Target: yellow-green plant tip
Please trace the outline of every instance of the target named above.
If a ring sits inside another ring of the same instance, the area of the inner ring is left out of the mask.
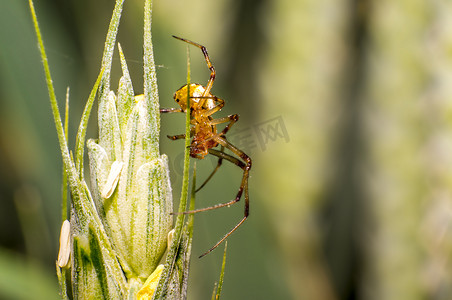
[[[138,292],[137,295],[137,300],[151,300],[154,294],[161,275],[164,267],[163,265],[159,265],[149,277]]]
[[[104,50],[102,58],[102,65],[101,69],[104,70],[100,88],[102,94],[104,90],[109,90],[110,84],[110,78],[112,61],[116,38],[119,26],[120,19],[122,12],[124,0],[116,0],[116,1],[112,16],[109,26],[105,43]],[[99,103],[100,106],[103,103]],[[100,128],[100,122],[99,125]]]
[[[153,52],[151,28],[152,14],[152,0],[146,0],[144,4],[144,24],[143,47],[143,61],[144,81],[143,85],[145,102],[148,107],[149,113],[149,121],[148,128],[150,132],[160,132],[160,119],[159,102],[157,80]],[[148,145],[149,155],[153,157],[157,156],[159,152],[159,134],[155,135],[148,135]]]
[[[221,270],[220,277],[216,291],[216,293],[215,300],[219,300],[221,295],[222,288],[224,279],[224,275],[226,262],[227,246],[227,242],[226,240],[225,245],[223,257],[222,266]]]
[[[127,128],[127,119],[132,111],[134,100],[134,92],[131,79],[129,73],[125,57],[121,47],[118,42],[118,47],[121,65],[123,75],[120,79],[118,90],[118,98],[117,106],[119,122],[122,136],[125,136]]]

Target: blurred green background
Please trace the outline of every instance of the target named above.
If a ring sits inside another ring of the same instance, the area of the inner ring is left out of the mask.
[[[239,113],[241,118],[228,135],[230,140],[253,158],[250,186],[250,218],[229,240],[223,299],[450,299],[452,295],[452,39],[452,2],[445,0],[426,1],[412,0],[348,0],[225,0],[209,1],[155,0],[153,7],[153,34],[161,107],[174,107],[172,95],[186,80],[186,45],[172,38],[172,34],[196,41],[206,46],[217,71],[214,93],[227,101],[220,115]],[[54,274],[60,224],[61,175],[62,165],[36,40],[34,35],[27,0],[2,0],[0,8],[0,299],[57,299],[57,280]],[[114,0],[40,0],[35,3],[57,93],[61,107],[68,85],[70,89],[70,139],[72,148],[81,112],[98,72],[108,23],[114,4]],[[220,272],[223,246],[202,259],[195,258],[209,248],[243,216],[243,202],[233,207],[196,215],[194,245],[189,287],[189,299],[209,299]],[[125,5],[118,38],[124,50],[136,91],[142,91],[142,1],[128,0]],[[236,167],[225,163],[212,182],[197,194],[197,207],[204,207],[231,199],[238,189],[242,172]],[[169,141],[164,136],[183,132],[183,115],[164,115],[162,119],[161,151],[169,155],[174,199],[180,196],[183,143]],[[206,84],[209,74],[200,51],[191,46],[192,81]],[[217,161],[208,158],[197,163],[199,182],[207,176]],[[89,137],[96,137],[97,127],[94,116],[90,122]],[[113,86],[117,84],[119,67],[117,56]]]

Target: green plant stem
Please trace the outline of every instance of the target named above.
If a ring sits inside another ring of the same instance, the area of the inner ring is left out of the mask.
[[[67,207],[68,201],[67,194],[68,196],[68,180],[66,171],[64,167],[63,166],[62,175],[62,201],[61,222],[64,222],[68,217],[68,211]],[[68,137],[68,133],[69,113],[69,86],[67,89],[66,98],[65,113],[64,128],[64,132],[65,138],[67,141]]]
[[[192,212],[195,208],[195,204],[196,184],[196,161],[194,161],[193,167],[192,186],[190,201],[188,210]],[[188,216],[188,220],[187,225],[189,232],[189,240],[192,240],[193,234],[194,218],[194,214],[189,214]]]
[[[61,209],[61,222],[62,224],[68,217],[68,176],[65,168],[63,165],[62,176],[62,187],[61,204],[62,202]],[[57,265],[56,263],[57,276],[59,279],[60,288],[60,292],[62,299],[68,299],[67,293],[66,276],[66,270]],[[69,92],[70,90],[68,86],[66,94],[65,110],[64,127],[64,135],[66,140],[68,139],[69,107]]]

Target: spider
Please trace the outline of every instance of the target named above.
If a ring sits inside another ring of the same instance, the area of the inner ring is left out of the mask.
[[[240,186],[236,197],[231,201],[207,207],[184,212],[188,214],[211,210],[231,205],[238,202],[244,193],[245,204],[244,209],[244,217],[223,237],[211,248],[199,257],[205,256],[220,245],[224,241],[247,219],[249,212],[248,180],[252,162],[250,157],[231,143],[226,138],[226,134],[234,123],[238,121],[239,116],[235,114],[215,119],[211,116],[215,113],[221,110],[224,105],[224,101],[211,93],[212,86],[215,79],[215,69],[211,62],[205,47],[199,44],[189,40],[175,36],[172,37],[197,47],[201,50],[204,56],[207,66],[210,70],[210,77],[205,87],[200,84],[191,83],[188,90],[187,84],[178,89],[174,94],[174,99],[181,108],[168,108],[160,109],[160,113],[187,112],[187,94],[189,89],[190,103],[189,109],[191,122],[190,135],[192,139],[190,147],[190,156],[198,159],[202,159],[208,154],[218,157],[218,161],[217,165],[213,171],[196,191],[196,192],[203,188],[221,166],[223,160],[226,160],[234,164],[243,170],[243,174]],[[185,134],[181,134],[167,137],[172,140],[185,139]],[[217,131],[217,124],[228,123],[222,131]],[[235,155],[231,155],[224,152],[225,147]],[[220,150],[214,148],[220,145]]]

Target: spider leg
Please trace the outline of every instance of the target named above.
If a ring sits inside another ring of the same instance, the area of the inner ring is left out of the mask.
[[[223,242],[239,227],[243,224],[246,219],[247,219],[248,215],[246,215],[241,219],[239,223],[238,223],[224,236],[212,247],[207,251],[198,257],[201,258],[208,254],[216,248]]]
[[[168,138],[172,140],[185,139],[185,134],[181,134],[177,135],[172,135],[174,136],[167,135]]]
[[[245,190],[245,216],[247,216],[249,207],[248,190],[248,184],[249,172],[251,168],[252,164],[251,158],[242,151],[233,145],[229,142],[223,137],[219,137],[215,138],[218,143],[231,151],[240,158],[243,162],[235,158],[237,162],[233,162],[238,166],[244,171],[241,184],[239,190],[235,199],[231,201],[231,204],[239,201],[244,190]],[[244,161],[244,167],[242,165]]]
[[[223,158],[221,157],[219,157],[217,164],[217,165],[210,175],[208,177],[195,191],[195,193],[202,189],[213,176],[215,174],[222,164]],[[223,152],[224,148],[222,145],[221,148],[220,152]],[[212,150],[213,149],[209,149],[209,154],[210,153],[214,155],[210,150]]]
[[[223,131],[217,134],[210,139],[215,139],[223,135],[222,139],[226,140],[225,134],[229,131],[230,127],[238,120],[239,116],[235,114],[236,115],[231,115],[223,118],[215,119],[211,120],[211,125],[215,125],[230,121],[230,122],[223,130]],[[195,192],[197,192],[202,189],[213,176],[219,168],[221,166],[223,158],[219,153],[224,153],[224,147],[222,144],[220,152],[214,149],[209,149],[209,153],[218,157],[219,157],[219,159],[216,167],[206,180],[203,183],[200,187],[195,190]],[[243,169],[243,168],[241,164],[244,164],[242,162],[232,157],[226,160],[228,160],[232,162],[237,165]],[[232,159],[236,160],[234,161],[230,160]]]
[[[171,113],[178,112],[182,112],[184,111],[180,108],[161,108],[160,111],[160,113]],[[185,139],[185,134],[180,134],[178,135],[172,135],[174,136],[167,135],[168,138],[172,140],[183,139]]]
[[[224,100],[221,99],[217,97],[214,98],[214,99],[217,103],[217,105],[213,108],[209,110],[204,113],[207,116],[209,116],[220,110],[224,107]]]
[[[160,113],[171,113],[178,112],[182,112],[184,111],[180,108],[161,108],[160,111]]]
[[[224,100],[221,99],[215,96],[191,96],[191,98],[197,98],[212,99],[217,102],[216,106],[211,109],[207,110],[208,111],[203,111],[202,115],[205,116],[210,116],[216,112],[220,110],[224,107]]]
[[[242,225],[249,215],[249,200],[248,185],[249,171],[252,165],[251,160],[245,153],[234,146],[224,139],[220,138],[218,140],[221,145],[224,146],[240,157],[245,163],[244,163],[236,158],[229,156],[232,158],[231,162],[242,168],[244,172],[241,185],[238,193],[235,199],[224,205],[217,206],[221,207],[230,205],[239,201],[243,191],[244,193],[245,202],[244,213],[244,217],[227,233],[212,247],[207,251],[200,256],[200,258],[206,255],[212,251],[216,248],[223,242],[235,231]],[[225,155],[228,155],[223,152],[218,151],[216,152],[222,156]],[[215,155],[214,151],[210,152]],[[211,150],[215,149],[210,149]]]
[[[209,153],[218,157],[222,159],[226,159],[239,167],[244,171],[240,187],[235,199],[228,202],[219,204],[204,208],[184,212],[181,214],[189,214],[201,212],[215,209],[231,205],[239,201],[245,189],[247,195],[248,185],[249,172],[251,168],[251,160],[245,153],[234,146],[223,138],[219,137],[217,139],[221,145],[230,150],[235,154],[239,156],[243,161],[224,152],[213,149],[209,149]],[[247,216],[248,208],[248,199],[245,199],[245,211]]]
[[[173,37],[197,47],[200,48],[205,58],[208,67],[211,72],[209,80],[206,86],[206,88],[203,94],[203,96],[205,96],[209,95],[209,94],[214,82],[216,73],[213,65],[211,62],[206,49],[204,46],[189,40],[175,36],[173,34]],[[201,99],[199,103],[198,102],[198,107],[202,107],[204,103],[205,99]]]
[[[246,220],[249,215],[249,199],[248,184],[249,172],[251,168],[252,164],[251,159],[242,151],[230,143],[225,139],[221,137],[217,137],[216,139],[220,145],[228,149],[240,158],[239,159],[223,152],[213,149],[209,149],[209,153],[218,157],[221,159],[225,159],[238,166],[243,170],[243,175],[240,187],[235,199],[228,202],[219,204],[209,207],[183,212],[183,214],[188,214],[211,210],[231,205],[238,202],[241,198],[242,194],[244,194],[245,203],[244,210],[244,217],[224,236],[211,248],[207,252],[203,253],[200,257],[204,256],[211,252],[236,230]]]
[[[185,139],[186,135],[184,134],[179,134],[177,135],[167,135],[168,138],[172,140]],[[190,137],[192,137],[194,133],[193,128],[191,128],[190,131]]]
[[[232,126],[234,124],[238,121],[239,117],[237,114],[233,114],[235,115],[230,115],[226,117],[215,119],[213,119],[209,121],[209,125],[213,126],[230,121],[229,122],[226,126],[221,132],[217,133],[208,139],[211,140],[215,140],[221,144],[217,139],[221,138],[222,139],[231,146],[240,152],[244,154],[243,151],[242,151],[238,149],[227,141],[225,136]],[[233,150],[227,147],[228,146],[223,146],[221,147],[226,147],[232,151]],[[245,156],[249,158],[245,153]],[[240,156],[239,154],[236,155]]]
[[[235,114],[231,115],[228,115],[230,116],[210,120],[210,125],[217,125],[223,123],[229,122],[225,128],[219,133],[215,136],[212,138],[215,139],[217,135],[218,136],[223,136],[229,131],[233,124],[237,122],[239,119],[239,115]],[[239,151],[243,153],[243,152],[239,150]]]

